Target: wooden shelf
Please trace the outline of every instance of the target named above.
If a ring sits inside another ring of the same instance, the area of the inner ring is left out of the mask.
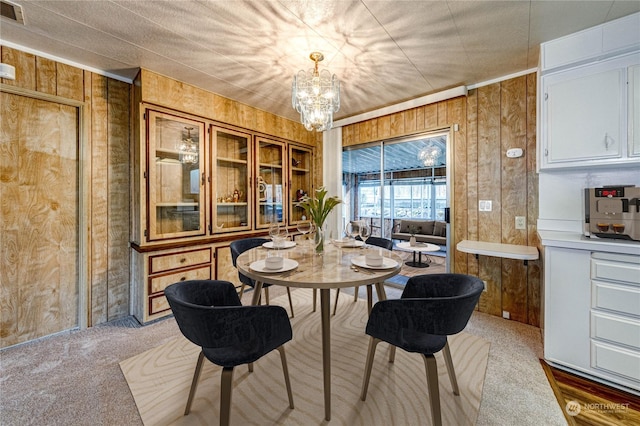
[[[309,169],[293,167],[290,169],[294,172],[298,172],[307,173],[309,172]]]
[[[242,206],[246,206],[249,204],[246,202],[220,202],[216,204],[218,208],[219,207],[229,207]]]
[[[280,164],[273,164],[261,163],[258,165],[262,168],[278,168],[282,169],[283,166]]]
[[[155,203],[156,207],[198,207],[200,203],[194,202],[163,202],[159,203]]]
[[[237,164],[244,164],[244,165],[248,164],[248,161],[246,160],[237,159],[222,157],[218,157],[217,160],[219,162],[225,162]]]
[[[525,261],[532,260],[537,260],[539,257],[539,253],[536,247],[521,245],[507,244],[478,241],[464,240],[457,244],[456,249],[462,252],[478,255],[483,255],[504,258],[516,259]]]

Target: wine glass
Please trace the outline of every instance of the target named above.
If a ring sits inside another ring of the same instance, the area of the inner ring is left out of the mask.
[[[288,239],[289,238],[289,234],[288,230],[286,226],[281,226],[283,227],[279,227],[279,230],[277,236],[280,242],[280,247],[283,247],[285,243]]]
[[[359,235],[362,240],[364,243],[363,248],[366,248],[366,241],[371,235],[371,228],[368,224],[363,221],[359,225]]]
[[[312,227],[310,221],[302,221],[297,224],[297,230],[303,234],[303,239],[306,239],[306,234],[310,232]]]
[[[269,235],[272,240],[274,249],[275,247],[276,249],[279,242],[279,237],[280,227],[278,222],[272,222],[269,227]]]

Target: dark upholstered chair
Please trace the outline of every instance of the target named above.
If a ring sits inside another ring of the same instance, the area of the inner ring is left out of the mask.
[[[244,252],[253,248],[261,246],[265,243],[270,241],[269,239],[261,238],[248,238],[234,241],[230,245],[233,266],[237,268],[237,257]],[[255,287],[255,281],[252,279],[239,272],[237,273],[242,284],[239,297],[242,298],[244,292],[245,286]],[[293,305],[289,286],[286,287],[288,297],[291,311],[291,316],[293,319],[294,315]],[[265,292],[266,304],[269,305],[269,297],[268,288],[271,284],[263,284],[262,288],[263,288]]]
[[[290,409],[294,407],[285,353],[283,344],[292,339],[292,329],[285,309],[279,306],[242,306],[234,285],[227,281],[195,280],[176,283],[165,288],[165,294],[181,332],[189,340],[202,348],[196,366],[185,410],[185,415],[189,414],[203,364],[204,357],[215,364],[223,367],[221,382],[220,425],[229,425],[230,416],[233,372],[235,366],[248,363],[252,372],[252,363],[276,348],[280,352]]]
[[[391,251],[393,248],[393,244],[392,240],[387,239],[378,237],[370,237],[366,240],[366,244],[383,248]],[[372,285],[367,285],[367,305],[368,313],[370,314],[372,307],[372,293],[373,289]],[[336,314],[339,295],[340,290],[339,287],[336,291],[336,295],[333,314],[334,315]],[[358,298],[358,291],[359,287],[356,286],[354,290],[354,302],[356,302]],[[356,237],[356,239],[361,240],[360,237]]]
[[[461,274],[431,274],[411,277],[408,281],[400,299],[382,301],[375,304],[369,318],[366,328],[366,333],[371,336],[366,363],[361,396],[362,401],[366,398],[376,347],[379,342],[384,341],[393,345],[390,357],[390,363],[394,361],[395,347],[422,354],[425,363],[433,425],[442,425],[440,407],[437,366],[434,355],[442,349],[454,394],[459,395],[458,386],[446,336],[459,333],[465,328],[484,288],[484,284],[479,278]]]

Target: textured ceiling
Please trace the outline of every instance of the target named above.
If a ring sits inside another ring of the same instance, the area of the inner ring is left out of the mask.
[[[195,85],[227,97],[288,118],[299,119],[290,104],[291,77],[297,70],[311,68],[310,51],[320,51],[326,57],[321,66],[338,75],[342,85],[341,109],[335,116],[339,119],[461,85],[472,85],[537,67],[540,43],[640,11],[640,1],[441,1],[307,0],[251,1],[141,0],[29,1],[11,0],[23,7],[25,26],[2,18],[0,36],[3,42],[47,54],[130,80],[140,67]]]

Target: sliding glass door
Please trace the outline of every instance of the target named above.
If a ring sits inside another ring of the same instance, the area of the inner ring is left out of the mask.
[[[343,226],[351,220],[365,220],[372,226],[372,235],[389,238],[402,219],[445,220],[445,210],[448,204],[446,152],[448,133],[433,133],[407,138],[383,141],[355,147],[345,147],[343,151],[343,199],[345,203],[343,211]]]

